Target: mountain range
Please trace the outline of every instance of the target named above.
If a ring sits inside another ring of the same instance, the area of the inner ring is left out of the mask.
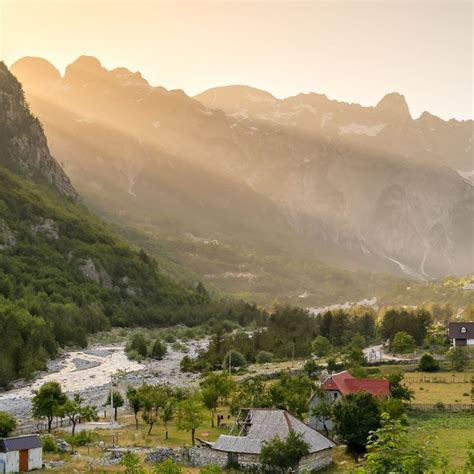
[[[43,123],[49,145],[86,204],[119,227],[124,234],[154,254],[165,253],[178,267],[185,267],[210,285],[233,294],[249,295],[265,303],[278,296],[313,303],[331,303],[346,297],[372,296],[382,286],[398,281],[387,274],[425,280],[472,271],[474,206],[472,174],[473,121],[444,121],[426,112],[414,120],[402,94],[388,93],[374,108],[338,102],[316,93],[304,94],[281,100],[267,92],[244,86],[229,86],[209,90],[193,98],[180,91],[151,86],[140,74],[121,67],[107,71],[96,58],[82,56],[66,68],[64,75],[43,58],[23,58],[10,68],[22,83],[32,110]]]
[[[80,196],[61,166],[50,153],[41,123],[29,112],[20,83],[9,71],[4,63],[0,62],[0,330],[7,343],[0,344],[0,387],[7,386],[12,379],[29,376],[35,370],[44,369],[47,359],[56,354],[59,346],[73,345],[86,346],[87,335],[116,326],[169,324],[171,319],[175,322],[203,321],[195,313],[205,312],[207,318],[209,298],[205,291],[177,284],[162,271],[157,261],[145,252],[128,244],[107,225],[85,207]]]

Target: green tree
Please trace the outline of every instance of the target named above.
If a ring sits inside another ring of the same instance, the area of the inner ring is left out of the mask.
[[[273,354],[271,352],[265,351],[259,351],[256,356],[256,362],[259,364],[269,363],[272,362],[273,358]]]
[[[148,344],[147,340],[143,334],[137,334],[133,335],[127,348],[128,351],[134,351],[138,353],[141,357],[146,358],[148,354],[148,347],[147,349]]]
[[[142,399],[141,399],[139,391],[135,388],[130,385],[127,389],[126,395],[128,402],[134,413],[135,423],[136,428],[138,431],[138,414],[142,407],[143,403]]]
[[[127,451],[122,456],[119,464],[125,467],[125,474],[145,474],[145,471],[141,464],[140,458],[138,454],[133,452]]]
[[[409,401],[414,397],[414,392],[406,386],[403,382],[404,377],[402,372],[396,372],[391,374],[387,377],[389,381],[390,393],[391,397],[402,400]]]
[[[166,344],[160,340],[156,339],[153,345],[150,353],[150,357],[157,360],[161,360],[165,355],[167,351]]]
[[[60,417],[67,417],[71,421],[72,425],[72,434],[74,437],[76,425],[80,421],[86,422],[94,420],[98,420],[97,411],[95,406],[84,405],[84,399],[78,394],[74,394],[72,398],[67,398],[64,404],[59,407],[58,412]]]
[[[150,436],[153,426],[160,420],[159,413],[160,409],[164,406],[168,399],[172,396],[170,388],[166,385],[148,385],[144,384],[139,389],[139,394],[141,398],[143,407],[142,418],[149,427],[147,435]]]
[[[176,425],[179,430],[191,432],[192,447],[195,445],[195,430],[202,424],[204,417],[203,417],[201,408],[202,406],[198,398],[195,394],[191,394],[188,398],[178,403],[176,414]]]
[[[173,420],[175,412],[175,402],[174,398],[168,398],[168,399],[164,404],[162,408],[160,413],[160,417],[163,422],[163,423],[165,430],[165,439],[168,439],[169,436],[168,423]]]
[[[40,387],[40,389],[34,392],[35,394],[32,400],[32,414],[34,418],[41,419],[46,418],[48,425],[48,433],[51,433],[51,427],[54,417],[59,415],[60,407],[66,402],[66,396],[62,391],[60,384],[56,382],[47,382]]]
[[[272,406],[272,400],[268,389],[264,382],[259,377],[245,380],[237,386],[231,399],[230,406],[231,415],[237,415],[241,407],[252,407],[267,408]]]
[[[391,343],[391,348],[395,353],[399,353],[401,354],[413,352],[415,348],[415,340],[411,335],[404,331],[401,331],[396,333]]]
[[[435,372],[439,370],[439,364],[434,357],[430,354],[424,353],[420,359],[419,363],[419,367],[418,367],[420,371],[429,372]]]
[[[380,407],[376,398],[368,392],[348,393],[334,405],[333,412],[334,425],[335,433],[343,440],[347,443],[348,448],[353,454],[356,460],[359,454],[365,452],[369,433],[380,428],[381,412]]]
[[[171,458],[167,458],[167,459],[160,463],[155,465],[152,470],[152,474],[181,474],[182,470],[180,466],[175,463]]]
[[[291,430],[286,439],[282,440],[277,436],[269,441],[263,443],[260,455],[260,459],[263,465],[273,469],[277,468],[283,472],[291,468],[295,468],[303,457],[309,454],[309,445],[304,439],[301,433]]]
[[[216,394],[218,398],[218,403],[223,403],[234,389],[236,384],[232,378],[226,373],[222,372],[223,373],[210,373],[202,380],[200,384],[202,388],[211,388]]]
[[[105,403],[106,406],[110,406],[113,401],[114,416],[114,420],[117,421],[118,417],[118,408],[124,406],[125,401],[121,393],[117,390],[112,390],[112,395],[110,391],[107,396]],[[112,400],[111,399],[111,394],[112,396]]]
[[[287,410],[301,419],[303,419],[308,410],[308,404],[310,397],[314,390],[314,383],[307,375],[301,375],[291,376],[283,371],[276,383],[272,384],[269,390],[273,406]]]
[[[410,436],[406,427],[398,420],[391,419],[388,414],[383,413],[381,420],[381,427],[374,431],[369,435],[367,447],[369,452],[365,455],[365,465],[358,472],[370,474],[390,474],[394,473],[405,474],[421,474],[432,471],[437,465],[439,460],[430,440],[426,440],[423,444],[419,443]]]
[[[234,350],[230,350],[225,356],[223,360],[222,365],[224,370],[229,368],[229,366],[233,368],[237,368],[246,366],[247,364],[246,358],[243,354],[239,352]]]
[[[201,393],[202,399],[204,405],[209,411],[211,419],[211,425],[214,429],[215,425],[214,420],[215,416],[218,406],[218,394],[215,388],[211,386],[202,389]]]
[[[331,351],[331,344],[329,340],[325,337],[321,335],[318,335],[314,340],[312,343],[312,349],[316,356],[319,357],[323,357],[328,355]]]
[[[17,426],[17,421],[15,417],[5,412],[0,412],[0,438],[4,438],[9,437],[16,428]]]
[[[460,371],[464,370],[468,357],[465,348],[461,347],[452,347],[447,351],[446,355],[451,365],[451,370],[456,371]]]

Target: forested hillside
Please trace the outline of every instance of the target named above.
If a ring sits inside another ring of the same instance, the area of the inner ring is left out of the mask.
[[[168,324],[173,314],[173,322],[182,322],[187,318],[196,318],[191,308],[206,307],[210,297],[201,285],[198,289],[182,287],[160,272],[157,263],[143,251],[135,250],[114,234],[111,229],[79,203],[79,197],[59,165],[50,154],[41,125],[28,111],[20,85],[3,64],[0,64],[0,329],[2,336],[0,347],[0,386],[17,377],[27,376],[34,370],[43,368],[47,359],[56,354],[59,346],[70,345],[85,345],[87,334],[106,329],[113,325],[135,325]],[[178,313],[177,308],[188,308]]]

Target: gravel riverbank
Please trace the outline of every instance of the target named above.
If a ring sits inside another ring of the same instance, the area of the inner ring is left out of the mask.
[[[110,386],[110,378],[120,370],[125,373],[120,383],[120,388],[125,389],[127,385],[137,386],[144,382],[151,383],[168,383],[174,386],[185,386],[193,383],[198,378],[196,374],[180,373],[179,362],[186,352],[176,351],[169,344],[166,356],[160,361],[144,361],[140,363],[128,360],[124,350],[124,344],[92,346],[81,351],[74,351],[68,352],[48,364],[48,371],[39,373],[34,381],[18,381],[12,390],[0,394],[0,411],[6,411],[17,417],[22,423],[30,418],[32,393],[44,383],[57,380],[68,394],[79,393],[86,401],[99,407],[103,404]],[[183,342],[189,356],[194,357],[198,351],[205,348],[209,344],[207,340]]]

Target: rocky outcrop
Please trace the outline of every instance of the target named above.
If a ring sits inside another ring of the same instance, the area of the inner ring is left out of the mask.
[[[233,86],[211,89],[192,99],[183,93],[150,86],[140,75],[121,68],[109,71],[95,58],[82,57],[70,65],[58,86],[39,96],[32,93],[29,98],[45,124],[55,153],[66,161],[75,181],[91,201],[99,201],[111,213],[139,224],[155,226],[177,238],[190,231],[216,235],[221,241],[262,247],[271,235],[277,248],[304,248],[327,263],[402,273],[425,279],[452,273],[466,273],[472,270],[473,247],[472,230],[468,225],[474,218],[472,184],[457,171],[471,168],[472,121],[445,121],[426,113],[414,121],[403,94],[389,93],[372,107],[335,101],[322,94],[301,94],[281,100],[264,91],[244,86]],[[75,130],[75,137],[64,133],[65,123]],[[21,72],[26,66],[21,59],[12,69]]]
[[[9,227],[4,220],[0,218],[0,251],[15,246],[17,241],[15,234]]]
[[[0,136],[0,163],[19,173],[40,183],[47,184],[55,189],[62,195],[75,201],[79,199],[78,194],[60,165],[50,154],[45,134],[39,121],[31,115],[25,100],[21,86],[17,80],[9,71],[4,63],[0,61],[0,123],[2,123],[2,132]]]
[[[85,277],[91,280],[107,289],[111,289],[113,288],[111,276],[98,264],[96,264],[92,258],[88,257],[89,258],[81,259],[78,263],[78,268]]]
[[[40,222],[31,226],[32,230],[34,234],[40,234],[44,235],[47,239],[52,240],[59,240],[59,235],[57,226],[53,219],[47,218],[40,218]]]

